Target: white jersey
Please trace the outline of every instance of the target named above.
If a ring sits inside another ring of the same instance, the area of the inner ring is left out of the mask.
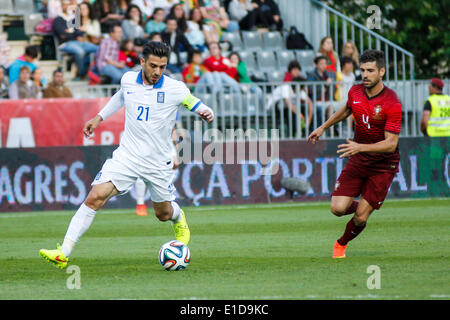
[[[137,72],[131,71],[124,74],[121,80],[121,88],[111,99],[105,107],[98,113],[104,120],[125,105],[125,129],[120,141],[120,145],[114,152],[114,157],[121,161],[142,169],[172,169],[173,153],[172,130],[175,124],[178,106],[182,104],[193,112],[201,103],[199,99],[191,95],[189,90],[184,83],[163,75],[155,85],[144,85],[142,77],[142,71]]]

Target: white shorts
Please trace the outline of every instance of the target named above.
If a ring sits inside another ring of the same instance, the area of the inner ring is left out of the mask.
[[[131,164],[127,165],[120,161],[113,157],[113,158],[106,161],[101,169],[98,173],[91,185],[95,185],[108,182],[112,182],[118,190],[120,195],[127,193],[133,186],[138,178],[141,178],[145,183],[147,188],[150,192],[152,202],[162,202],[175,200],[175,192],[176,190],[173,184],[175,173],[172,169],[172,165],[164,169],[154,170],[146,170],[144,171]]]

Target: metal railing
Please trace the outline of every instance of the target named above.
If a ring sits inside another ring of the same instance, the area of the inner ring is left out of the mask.
[[[360,54],[367,49],[375,49],[384,51],[386,64],[386,72],[385,79],[389,81],[408,80],[414,79],[414,55],[410,52],[402,48],[394,43],[350,18],[321,2],[317,0],[310,0],[314,3],[326,10],[327,20],[327,35],[331,36],[334,40],[334,50],[339,53],[343,44],[350,39],[356,46]]]
[[[292,83],[275,82],[271,83],[256,83],[249,85],[241,84],[238,90],[225,86],[218,88],[211,86],[190,85],[191,92],[213,109],[217,118],[211,125],[203,122],[201,130],[216,129],[224,133],[227,129],[256,130],[267,129],[270,134],[270,129],[278,129],[280,139],[306,139],[310,133],[322,123],[334,112],[346,103],[346,96],[341,83],[309,82],[300,82]],[[429,95],[428,90],[429,80],[410,80],[408,81],[388,81],[384,84],[396,92],[402,103],[403,112],[401,136],[413,137],[423,135],[420,131],[420,123],[424,103]],[[120,88],[116,85],[90,86],[76,86],[70,85],[75,98],[91,98],[110,97]],[[325,132],[323,139],[344,138],[353,137],[353,127],[351,117]],[[198,116],[184,108],[180,108],[179,123],[186,129],[190,131],[199,130],[195,121],[199,120]],[[450,94],[450,79],[445,79],[444,93]]]

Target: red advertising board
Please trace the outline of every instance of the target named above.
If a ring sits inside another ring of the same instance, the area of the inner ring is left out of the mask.
[[[108,102],[109,98],[100,98],[96,99],[39,99],[17,100],[0,100],[0,124],[1,128],[0,147],[14,148],[19,147],[77,146],[118,144],[120,140],[120,135],[124,127],[124,112],[123,108],[105,121],[90,138],[84,138],[82,132],[84,123],[96,115]]]

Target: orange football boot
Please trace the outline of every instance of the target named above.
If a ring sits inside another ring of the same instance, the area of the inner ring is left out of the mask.
[[[339,244],[337,240],[334,246],[332,258],[346,258],[345,252],[346,246],[346,245],[344,246]]]
[[[143,205],[137,205],[136,208],[136,215],[141,216],[147,216],[147,209],[145,204],[141,204]]]

